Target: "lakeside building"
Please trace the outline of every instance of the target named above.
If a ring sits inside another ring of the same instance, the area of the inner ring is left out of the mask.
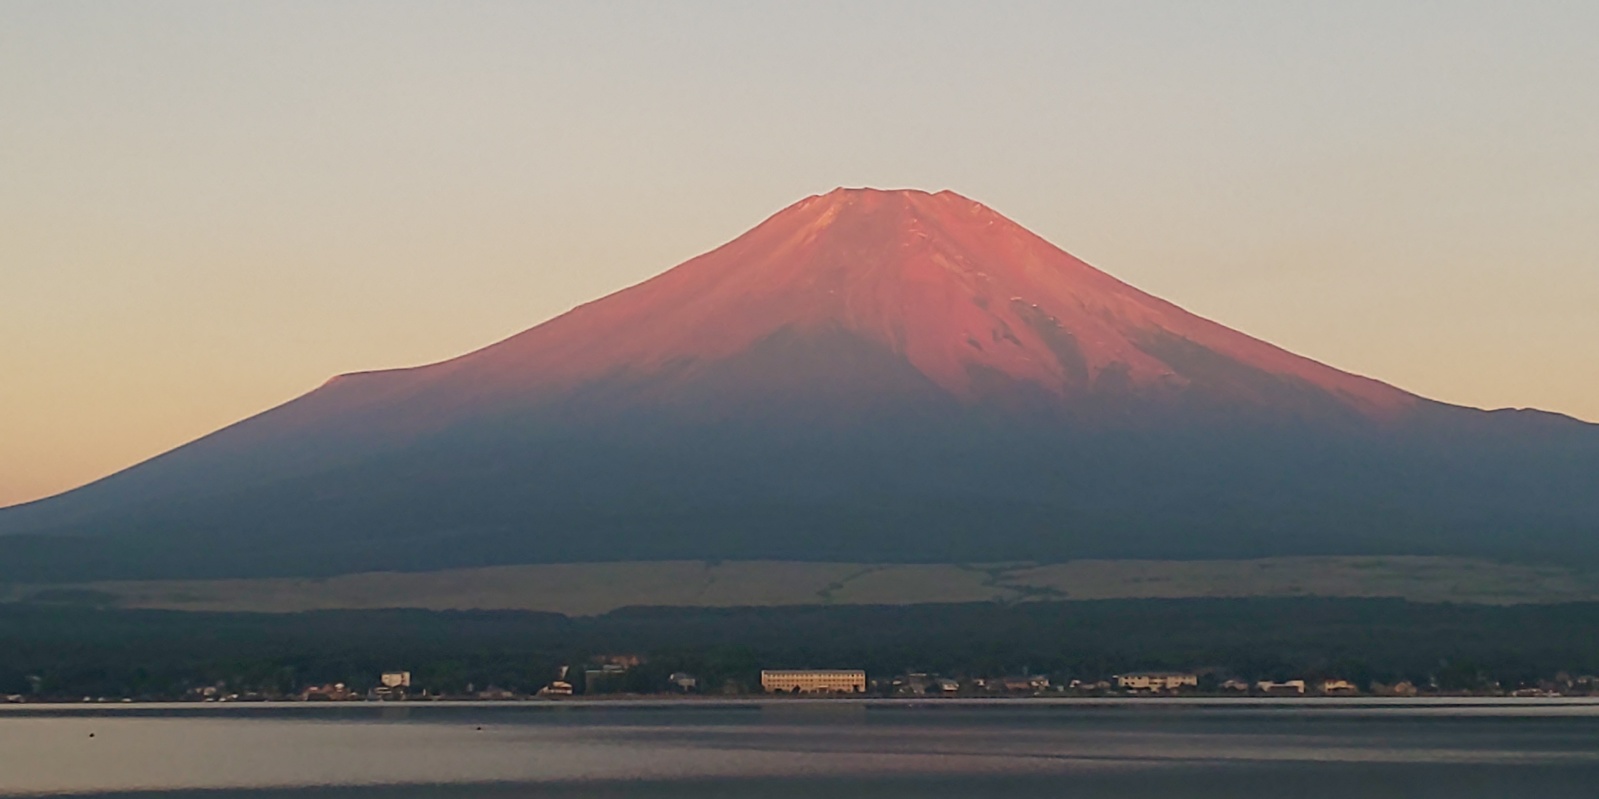
[[[761,675],[762,690],[769,693],[864,693],[867,685],[865,670],[762,670]]]
[[[382,700],[405,699],[412,682],[411,673],[407,671],[385,671],[380,674],[379,684],[370,691],[370,698]]]
[[[297,698],[301,701],[351,701],[361,699],[359,695],[349,690],[345,683],[340,682],[307,687],[298,694]]]
[[[1023,694],[1039,693],[1048,690],[1050,686],[1050,679],[1044,675],[1022,675],[1004,677],[993,679],[981,679],[974,682],[975,686],[984,691]]]
[[[1192,673],[1145,671],[1118,675],[1113,678],[1122,690],[1143,691],[1174,691],[1183,688],[1192,688],[1198,686],[1198,676]]]
[[[1261,693],[1270,694],[1294,694],[1303,695],[1306,691],[1306,682],[1300,678],[1283,682],[1275,682],[1268,680],[1264,680],[1257,683],[1257,688]]]
[[[958,680],[924,673],[913,673],[894,677],[889,686],[893,694],[914,696],[927,695],[954,695],[960,693],[961,685]]]

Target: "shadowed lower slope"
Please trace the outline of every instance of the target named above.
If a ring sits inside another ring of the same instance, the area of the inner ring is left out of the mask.
[[[1535,411],[1487,413],[1443,405],[1303,358],[1191,314],[1094,269],[985,207],[952,193],[840,190],[792,205],[734,241],[652,279],[481,350],[431,366],[342,376],[301,398],[85,488],[0,513],[0,578],[297,574],[587,560],[767,558],[915,562],[1394,553],[1563,556],[1599,552],[1599,428]]]

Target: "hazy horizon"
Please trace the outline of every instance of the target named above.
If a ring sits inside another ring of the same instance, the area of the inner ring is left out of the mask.
[[[0,228],[7,242],[0,294],[0,507],[53,494],[140,461],[306,392],[335,374],[435,362],[491,343],[719,246],[788,204],[839,185],[952,190],[984,203],[1108,273],[1201,315],[1316,360],[1446,402],[1482,407],[1536,407],[1599,421],[1598,342],[1599,160],[1599,85],[1584,80],[1598,7],[1480,3],[1186,4],[727,4],[145,3],[11,2],[0,9]]]

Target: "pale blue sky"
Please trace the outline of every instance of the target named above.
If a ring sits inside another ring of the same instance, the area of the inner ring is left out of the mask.
[[[650,275],[727,240],[793,200],[843,184],[956,190],[988,204],[1107,271],[1212,318],[1311,356],[1446,401],[1483,406],[1538,406],[1599,419],[1599,7],[1591,2],[1104,2],[1100,3],[728,2],[417,3],[413,2],[22,2],[0,1],[0,504],[50,493],[134,462],[310,389],[334,373],[425,362],[479,346]]]

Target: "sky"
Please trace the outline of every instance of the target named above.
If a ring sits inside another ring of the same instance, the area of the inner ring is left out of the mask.
[[[730,239],[791,202],[841,185],[954,190],[985,203],[1113,275],[1210,318],[1300,353],[1440,400],[1479,407],[1540,407],[1599,422],[1599,57],[1593,49],[1599,3],[1572,2],[1244,2],[689,2],[99,2],[0,0],[0,505],[35,499],[87,482],[302,394],[338,373],[433,362],[479,347],[657,273]]]

